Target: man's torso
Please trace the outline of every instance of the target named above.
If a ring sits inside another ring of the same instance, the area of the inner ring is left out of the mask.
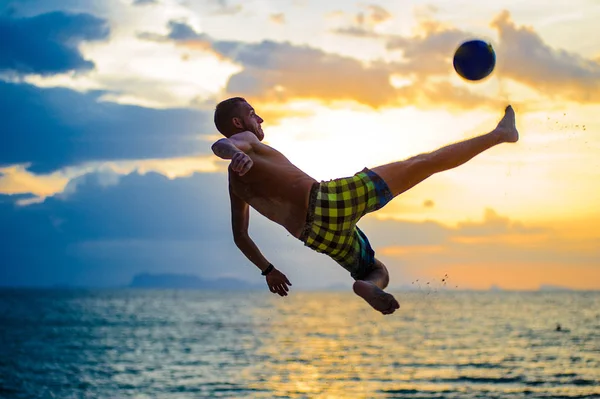
[[[264,216],[286,228],[294,237],[299,237],[304,226],[308,205],[310,189],[315,180],[295,166],[280,152],[262,143],[258,142],[252,144],[252,150],[247,153],[253,161],[253,167],[243,176],[229,170],[229,183],[234,194],[238,196]]]

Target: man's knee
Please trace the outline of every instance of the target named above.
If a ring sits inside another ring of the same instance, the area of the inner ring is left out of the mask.
[[[380,261],[376,258],[375,257],[374,268],[374,269],[379,271],[381,275],[382,281],[386,287],[389,283],[389,273],[385,265]]]

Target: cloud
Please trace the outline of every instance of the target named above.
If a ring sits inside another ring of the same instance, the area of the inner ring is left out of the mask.
[[[600,101],[600,62],[596,59],[589,59],[563,49],[555,49],[543,41],[539,34],[529,27],[519,26],[513,22],[508,11],[502,11],[489,25],[498,32],[498,40],[494,45],[497,55],[497,66],[493,76],[503,79],[510,79],[527,86],[540,94],[549,98],[561,98],[582,103],[595,102]],[[414,34],[409,36],[391,35],[375,32],[364,17],[359,17],[354,24],[335,30],[336,33],[354,36],[383,40],[387,49],[392,52],[399,51],[402,55],[402,61],[393,64],[394,72],[404,77],[411,77],[418,80],[412,85],[415,89],[428,84],[433,77],[438,80],[453,75],[452,57],[456,48],[464,41],[477,37],[474,33],[462,30],[433,19],[434,11],[424,9]],[[462,106],[471,108],[475,99],[470,96],[446,99]],[[485,105],[497,106],[495,102],[485,98]],[[462,103],[463,98],[468,101]]]
[[[94,15],[105,14],[99,12],[114,4],[108,1],[101,2],[93,1],[71,0],[5,0],[0,3],[0,15],[15,17],[32,17],[61,10],[60,11],[71,13],[86,13]]]
[[[168,25],[170,29],[170,32],[167,38],[176,41],[187,42],[197,40],[206,40],[209,38],[205,35],[196,33],[190,26],[184,23],[175,21],[170,21]]]
[[[359,26],[347,26],[339,28],[332,31],[335,33],[348,36],[352,36],[362,38],[377,38],[381,37],[381,35],[369,29]]]
[[[168,39],[192,49],[210,49],[219,57],[242,65],[244,69],[230,78],[226,88],[227,93],[233,95],[242,95],[266,102],[284,102],[294,98],[317,99],[326,102],[338,100],[354,100],[377,107],[395,100],[395,90],[389,82],[389,68],[382,64],[364,65],[356,59],[328,53],[314,48],[266,40],[259,43],[249,43],[215,40],[204,34],[197,33],[184,23],[171,21],[169,25],[170,30],[167,36],[159,37],[150,33],[142,33],[139,37],[157,40]]]
[[[257,44],[244,44],[233,42],[215,42],[212,48],[219,54],[243,65],[244,69],[231,77],[226,88],[228,93],[235,94],[243,93],[266,102],[284,102],[294,99],[317,99],[324,102],[352,100],[375,107],[393,103],[397,95],[389,80],[389,67],[381,63],[376,63],[367,66],[352,58],[328,53],[314,48],[270,41],[264,41]]]
[[[368,11],[365,18],[367,23],[374,24],[378,24],[382,23],[391,19],[392,15],[384,8],[378,5],[367,5]]]
[[[0,270],[0,285],[48,285],[60,283],[80,285],[105,285],[126,284],[136,273],[188,273],[210,278],[231,275],[257,282],[261,281],[256,269],[234,245],[231,234],[226,175],[219,173],[204,173],[171,180],[157,173],[120,175],[104,173],[93,173],[72,180],[64,192],[26,206],[18,206],[17,202],[32,197],[28,195],[0,195],[0,235],[3,239],[0,254],[4,266]],[[566,240],[557,231],[524,225],[488,210],[480,222],[465,222],[453,227],[434,222],[381,221],[369,215],[358,224],[366,233],[377,254],[391,270],[394,287],[418,278],[440,278],[446,273],[461,287],[486,287],[495,282],[505,286],[518,286],[520,279],[530,278],[530,284],[557,284],[559,276],[569,269],[574,275],[568,282],[573,286],[591,285],[585,279],[599,273],[597,240]],[[283,229],[251,210],[250,235],[268,259],[282,269],[292,280],[295,287],[323,287],[339,281],[351,282],[349,275],[329,258],[306,248]],[[460,241],[464,238],[488,238],[483,241]],[[519,237],[517,241],[503,240],[507,236]],[[319,281],[311,277],[318,273]]]
[[[134,0],[133,5],[149,5],[158,4],[158,1],[156,0]]]
[[[361,225],[377,253],[390,269],[393,275],[401,274],[404,279],[428,278],[434,279],[447,273],[463,287],[476,288],[486,288],[495,283],[505,287],[535,289],[541,284],[560,284],[562,279],[569,286],[576,287],[597,288],[597,279],[600,275],[600,253],[597,248],[598,238],[570,238],[559,231],[540,226],[528,226],[523,223],[498,214],[493,209],[487,209],[481,221],[465,221],[451,227],[434,221],[422,222],[412,222],[393,220],[380,221],[373,217],[365,218]],[[565,278],[565,270],[571,270],[569,277]]]
[[[490,24],[497,31],[499,41],[494,44],[498,61],[494,76],[503,79],[510,79],[525,85],[550,98],[558,97],[582,103],[596,102],[600,101],[600,64],[598,60],[588,59],[574,53],[561,49],[552,49],[532,28],[515,25],[508,11],[502,11]],[[458,44],[476,36],[469,32],[445,25],[433,19],[425,19],[420,21],[416,34],[412,36],[379,36],[386,40],[386,47],[391,51],[401,51],[404,60],[397,64],[395,71],[402,75],[414,76],[422,80],[426,80],[432,77],[443,77],[453,73],[452,64],[452,56]]]
[[[463,86],[456,86],[446,81],[438,81],[426,79],[421,80],[419,79],[416,84],[401,87],[397,90],[398,96],[398,105],[409,106],[417,104],[423,109],[436,109],[443,105],[446,110],[453,109],[474,109],[487,107],[496,111],[506,106],[505,100],[500,98],[493,99],[483,95],[475,93]],[[513,100],[513,104],[517,103]]]
[[[68,194],[62,194],[47,198],[43,203],[20,207],[15,205],[18,196],[4,196],[4,201],[0,201],[0,218],[8,222],[1,225],[0,231],[4,241],[0,254],[4,264],[0,276],[0,284],[50,284],[64,282],[75,283],[78,275],[89,273],[100,281],[116,283],[127,282],[111,277],[111,273],[122,273],[117,270],[123,267],[132,275],[144,268],[153,269],[169,263],[169,242],[180,247],[186,242],[204,241],[223,246],[224,242],[210,239],[216,235],[228,239],[226,218],[218,212],[205,211],[227,201],[226,192],[222,176],[205,175],[171,181],[163,176],[152,173],[142,176],[135,173],[121,178],[100,174],[90,174],[71,182],[67,190]],[[201,260],[205,256],[214,260],[218,257],[234,260],[219,252],[210,254],[198,252],[182,268],[190,268],[193,260],[202,266]],[[137,248],[146,252],[140,254],[130,253]],[[125,265],[133,259],[138,262],[134,265]],[[114,263],[101,263],[109,257]],[[157,259],[147,259],[148,255],[155,255]],[[202,242],[196,245],[201,252]],[[153,244],[161,250],[153,250]],[[33,255],[30,247],[36,247]],[[101,265],[101,270],[92,270]]]
[[[355,24],[343,29],[352,29],[355,35],[378,37],[384,41],[389,52],[400,52],[401,58],[396,61],[383,61],[363,62],[355,58],[329,52],[313,47],[269,40],[253,43],[216,39],[204,33],[197,32],[184,21],[170,21],[168,35],[143,33],[140,37],[173,42],[188,49],[212,53],[222,60],[236,64],[241,70],[229,77],[224,95],[243,95],[262,105],[276,103],[283,104],[298,100],[311,100],[330,105],[350,101],[376,108],[411,105],[424,109],[440,108],[455,109],[502,108],[507,100],[503,95],[492,96],[468,85],[454,84],[451,79],[456,77],[452,64],[453,53],[460,43],[473,37],[473,34],[429,18],[420,21],[415,33],[409,36],[377,34],[372,28],[391,18],[385,9],[369,8],[367,13],[357,14]],[[582,69],[561,79],[566,63],[546,68],[548,72],[556,75],[554,80],[549,78],[539,82],[532,80],[529,84],[543,95],[564,97],[577,100],[594,99],[598,90],[584,90],[597,84],[594,60],[582,63],[590,70],[588,83]],[[525,34],[509,34],[516,29],[502,14],[494,25],[499,29],[500,43],[496,45],[500,59],[506,49],[520,49],[524,44],[529,51],[519,51],[518,62],[510,62],[518,70],[532,60],[547,47],[541,40],[531,41],[533,47],[526,44],[528,39]],[[492,78],[508,78],[527,83],[527,79],[505,67],[501,61]],[[536,78],[535,68],[531,68],[531,79]],[[575,56],[564,58],[573,61]],[[532,33],[522,29],[517,32]]]
[[[167,35],[163,35],[150,32],[140,32],[136,35],[139,39],[158,42],[174,42],[180,45],[185,46],[191,49],[200,50],[209,50],[211,47],[212,39],[207,35],[202,33],[198,33],[190,26],[186,22],[172,20],[168,22],[169,33]]]
[[[510,234],[533,234],[544,233],[546,230],[538,228],[525,227],[521,222],[516,221],[512,221],[508,218],[497,214],[497,212],[492,209],[486,209],[484,213],[483,220],[480,222],[467,221],[458,223],[456,230],[458,236],[492,236]]]
[[[7,204],[15,204],[19,201],[33,198],[36,197],[32,195],[27,193],[28,194],[0,194],[0,204],[6,205]]]
[[[126,284],[136,273],[145,272],[189,273],[209,278],[232,275],[256,282],[263,281],[256,267],[247,260],[234,245],[230,226],[229,203],[226,174],[218,173],[204,173],[171,180],[157,173],[120,175],[101,173],[92,173],[71,181],[64,192],[27,206],[16,206],[17,201],[28,198],[28,195],[0,195],[0,235],[3,240],[0,251],[3,266],[0,270],[0,285],[48,285],[60,283],[82,285],[105,285]],[[348,274],[330,260],[303,247],[302,243],[287,234],[284,229],[252,211],[250,233],[265,255],[299,285],[312,283],[311,276],[318,272],[322,276],[343,276],[350,281]]]
[[[382,221],[372,218],[365,219],[365,229],[372,233],[374,241],[380,247],[400,246],[409,248],[427,246],[431,247],[451,245],[458,242],[467,242],[460,239],[472,237],[488,238],[490,242],[508,235],[517,236],[522,239],[529,237],[547,237],[553,232],[546,228],[525,226],[522,222],[509,220],[510,218],[500,215],[492,209],[486,209],[481,221],[464,221],[459,223],[454,227],[446,226],[435,221],[413,222],[394,220],[388,220]]]
[[[14,18],[0,17],[0,34],[3,38],[3,44],[0,48],[0,71],[6,71],[21,74],[33,74],[50,75],[72,71],[86,71],[94,68],[94,62],[84,59],[78,48],[82,42],[91,41],[106,40],[109,35],[109,29],[106,21],[88,14],[68,14],[61,12],[52,12],[32,17]]]
[[[226,87],[226,94],[233,96],[240,95],[263,104],[284,103],[299,99],[304,100],[314,100],[329,104],[337,102],[352,101],[375,108],[408,105],[426,107],[438,107],[442,105],[447,107],[472,108],[487,106],[499,107],[504,104],[473,93],[464,87],[457,87],[446,81],[419,80],[412,84],[398,88],[392,84],[392,76],[398,74],[409,74],[410,68],[403,64],[378,62],[364,63],[354,58],[326,52],[316,48],[266,40],[258,43],[247,43],[235,41],[218,41],[207,35],[196,32],[184,22],[171,21],[169,34],[163,36],[150,33],[141,33],[140,37],[153,40],[170,40],[188,48],[212,52],[222,59],[229,60],[244,68],[230,77]]]
[[[216,14],[234,15],[239,13],[243,10],[243,6],[240,4],[230,4],[230,1],[226,0],[214,0],[213,2],[217,5],[217,9]]]
[[[401,51],[403,56],[403,61],[397,64],[396,69],[397,72],[404,75],[414,75],[420,78],[425,78],[433,76],[446,76],[452,73],[452,57],[459,44],[471,36],[468,33],[452,27],[446,27],[434,21],[422,21],[419,27],[420,33],[412,37],[396,36],[389,37],[386,44],[387,49],[393,51]]]
[[[271,14],[269,17],[270,20],[275,23],[281,25],[285,24],[286,21],[284,13],[274,13],[276,14]]]
[[[183,4],[187,7],[197,12],[205,15],[220,16],[234,16],[244,11],[243,2],[239,2],[239,4],[233,4],[233,2],[229,0],[199,0],[191,2],[184,2]]]
[[[333,32],[339,34],[350,36],[372,38],[380,37],[380,35],[375,32],[375,28],[379,25],[391,19],[392,15],[384,8],[378,5],[366,5],[366,11],[360,12],[353,16],[351,24],[338,28],[334,29]],[[328,15],[331,17],[345,16],[345,13],[341,12],[337,12]]]
[[[173,109],[159,110],[97,101],[102,93],[92,92],[84,94],[70,90],[57,88],[43,89],[31,85],[0,82],[0,111],[3,127],[0,149],[0,166],[19,164],[30,164],[29,169],[36,173],[49,173],[64,167],[93,161],[130,160],[168,158],[208,154],[210,150],[206,142],[198,140],[202,134],[213,134],[212,113],[188,109]]]
[[[498,72],[502,77],[506,77],[528,86],[550,97],[560,97],[581,103],[600,102],[600,61],[591,59],[587,59],[577,54],[564,50],[551,48],[532,28],[516,25],[512,20],[509,11],[503,11],[492,21],[491,26],[498,31],[500,43],[497,49],[499,64]]]

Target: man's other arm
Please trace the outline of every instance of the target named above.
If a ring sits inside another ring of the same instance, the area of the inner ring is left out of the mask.
[[[249,218],[249,205],[235,194],[232,191],[230,185],[231,213],[231,217],[233,236],[235,244],[249,260],[253,263],[263,272],[268,267],[270,263],[262,254],[248,234]]]
[[[249,205],[239,197],[233,193],[230,185],[231,210],[233,237],[236,245],[244,255],[262,271],[265,271],[271,264],[262,254],[248,234],[249,218]],[[274,268],[266,275],[267,284],[272,292],[278,294],[285,297],[290,289],[286,286],[291,284],[285,275],[278,270]]]

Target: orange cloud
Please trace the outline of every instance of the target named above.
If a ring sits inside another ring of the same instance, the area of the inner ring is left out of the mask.
[[[474,222],[470,221],[458,223],[456,230],[457,230],[460,236],[472,237],[493,236],[498,236],[510,234],[520,235],[543,234],[547,232],[546,229],[525,227],[521,222],[516,221],[512,221],[507,217],[499,215],[492,209],[487,208],[484,212],[484,216],[482,222]]]
[[[502,99],[492,99],[488,97],[474,93],[466,88],[453,85],[446,81],[437,81],[425,79],[417,81],[418,83],[402,87],[397,90],[398,97],[396,104],[403,106],[418,106],[423,109],[436,109],[442,107],[448,110],[460,110],[480,108],[488,108],[496,110],[501,109],[506,105],[506,101]],[[518,102],[514,101],[511,103],[518,107]]]
[[[413,36],[382,35],[374,32],[373,27],[391,18],[390,13],[378,6],[371,5],[356,17],[355,24],[346,29],[354,30],[354,34],[370,36],[386,40],[388,50],[402,52],[402,60],[395,62],[382,61],[366,63],[355,58],[327,52],[317,48],[267,40],[257,43],[248,43],[236,41],[221,41],[197,32],[184,22],[170,21],[170,33],[165,36],[144,32],[137,37],[149,40],[172,41],[191,50],[209,51],[219,58],[239,65],[242,70],[229,78],[224,95],[238,95],[252,97],[261,105],[274,103],[283,104],[298,100],[313,100],[327,104],[350,101],[376,108],[411,105],[425,109],[442,108],[450,109],[500,108],[506,105],[504,99],[491,98],[474,92],[468,85],[455,86],[448,79],[455,76],[452,65],[452,56],[458,44],[474,35],[431,19],[421,20]],[[499,62],[495,76],[507,78],[528,86],[546,96],[557,96],[576,101],[600,101],[600,64],[565,51],[552,49],[530,28],[518,27],[511,21],[508,12],[502,12],[491,24],[499,32],[500,42],[497,47]],[[400,87],[393,84],[395,78],[407,83]],[[274,16],[279,21],[282,13]]]
[[[498,69],[501,76],[509,78],[534,89],[548,96],[560,96],[569,100],[580,102],[600,102],[600,61],[591,59],[586,59],[574,53],[563,50],[556,50],[544,43],[542,39],[532,28],[523,26],[519,27],[513,22],[508,11],[504,11],[492,21],[491,26],[498,31],[500,42],[497,51],[499,62]]]
[[[595,231],[588,231],[587,235],[571,234],[567,231],[538,226],[528,226],[500,215],[488,208],[481,221],[462,222],[453,227],[445,226],[435,222],[418,223],[412,222],[372,220],[362,225],[376,251],[376,256],[380,257],[393,274],[399,270],[404,279],[427,278],[434,279],[445,274],[450,275],[455,283],[462,287],[486,289],[495,284],[508,289],[536,289],[541,285],[560,285],[581,289],[600,289],[600,238]]]
[[[269,17],[270,20],[275,23],[281,25],[285,24],[286,21],[284,13],[277,13],[275,14],[271,14]]]
[[[376,25],[384,22],[388,20],[392,17],[390,13],[384,8],[378,5],[368,5],[367,8],[366,19],[367,23],[372,25]]]

